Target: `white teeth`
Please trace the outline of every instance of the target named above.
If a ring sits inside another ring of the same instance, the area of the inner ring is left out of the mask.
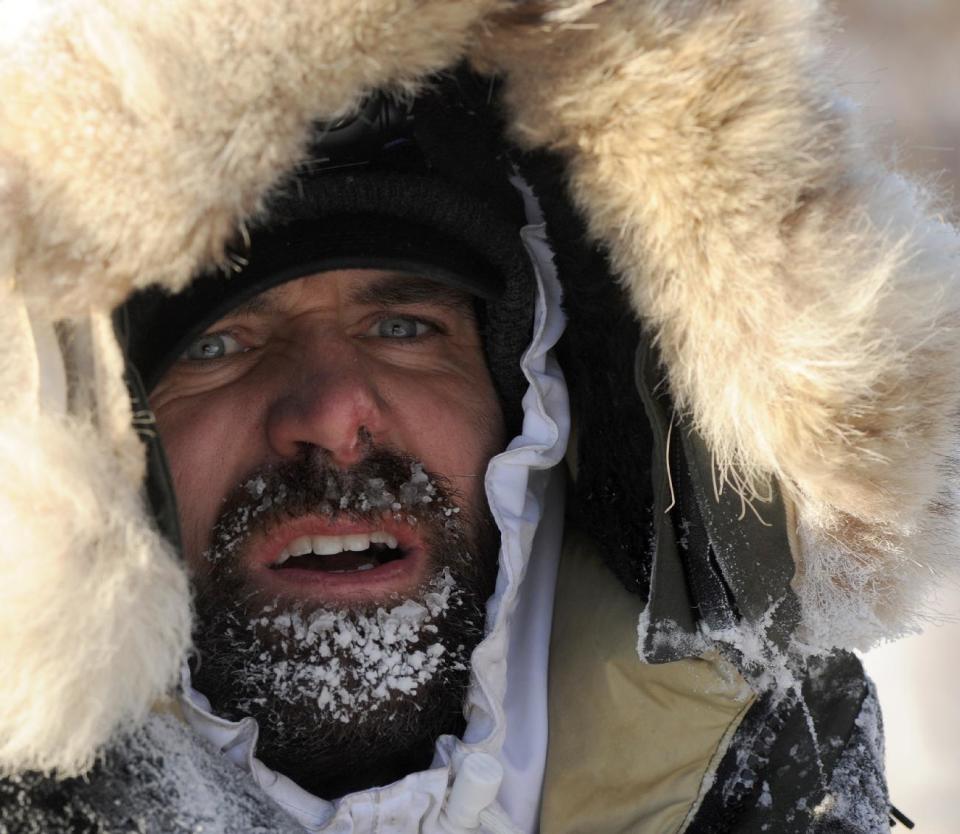
[[[353,534],[342,536],[343,546],[345,550],[357,552],[365,550],[369,548],[372,540],[368,534]]]
[[[398,545],[397,538],[388,533],[381,531],[370,534],[370,539],[371,543],[386,544],[389,549],[396,549]]]
[[[286,546],[273,565],[278,567],[291,558],[306,555],[312,553],[318,555],[333,555],[347,551],[357,552],[366,550],[373,544],[382,544],[391,549],[398,548],[398,541],[396,537],[384,531],[377,531],[370,533],[347,534],[340,536],[305,536],[295,539]],[[364,564],[356,570],[368,570],[373,568],[374,564]]]
[[[287,546],[287,548],[292,556],[299,556],[308,554],[312,552],[312,541],[311,537],[304,536],[293,541]]]
[[[337,536],[315,536],[311,538],[313,554],[322,555],[331,555],[342,552],[344,549],[341,538]]]

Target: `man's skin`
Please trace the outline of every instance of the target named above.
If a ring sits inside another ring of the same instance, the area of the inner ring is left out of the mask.
[[[343,270],[295,280],[261,294],[209,328],[165,375],[150,397],[171,469],[179,506],[187,563],[198,577],[210,568],[202,557],[226,495],[259,468],[294,458],[306,449],[322,450],[334,466],[346,468],[359,462],[371,447],[389,447],[419,459],[427,470],[444,475],[456,490],[459,503],[472,515],[485,504],[483,477],[488,460],[503,448],[504,430],[499,404],[484,357],[471,296],[419,278],[378,270]],[[253,539],[243,550],[240,567],[251,586],[262,590],[264,598],[280,597],[343,607],[378,602],[414,593],[427,577],[430,555],[421,553],[416,528],[392,529],[409,556],[371,571],[344,574],[270,569],[284,547],[301,536],[357,533],[348,523],[318,514],[290,522]]]

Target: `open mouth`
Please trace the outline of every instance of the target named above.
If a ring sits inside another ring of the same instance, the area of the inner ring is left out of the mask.
[[[302,536],[292,541],[282,549],[271,568],[276,571],[305,570],[333,574],[358,573],[370,571],[387,564],[401,560],[406,556],[406,550],[400,546],[396,537],[384,531],[376,531],[368,533],[353,533],[341,535],[320,535]]]

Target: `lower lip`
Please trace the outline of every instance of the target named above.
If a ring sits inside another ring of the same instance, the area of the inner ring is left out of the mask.
[[[395,596],[413,590],[423,582],[427,564],[426,554],[421,547],[414,547],[401,558],[364,571],[329,572],[313,569],[290,567],[279,569],[267,567],[262,571],[265,576],[265,586],[287,595],[294,594],[325,600],[375,599]]]

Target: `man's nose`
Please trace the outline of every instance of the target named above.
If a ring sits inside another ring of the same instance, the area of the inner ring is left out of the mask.
[[[283,391],[270,405],[267,418],[267,440],[273,451],[282,458],[291,459],[312,448],[326,450],[333,465],[344,467],[354,465],[366,455],[370,445],[380,438],[384,428],[384,406],[373,380],[356,356],[346,357],[340,355],[312,361],[299,373],[292,373]]]

